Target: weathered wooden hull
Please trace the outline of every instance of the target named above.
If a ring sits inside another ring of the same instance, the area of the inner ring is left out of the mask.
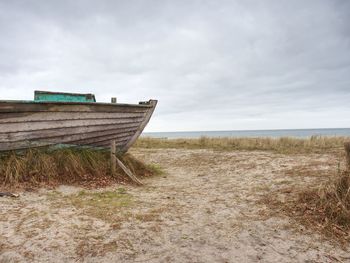
[[[155,108],[157,101],[151,99],[148,103],[136,104],[89,103],[57,102],[10,101],[0,101],[0,151],[6,151],[62,144],[103,147],[109,147],[111,140],[115,140],[118,150],[123,152],[127,151],[140,135],[147,124]]]

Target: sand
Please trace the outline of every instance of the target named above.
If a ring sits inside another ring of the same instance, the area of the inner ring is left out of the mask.
[[[339,159],[334,155],[319,154],[299,155],[283,155],[266,152],[218,152],[206,150],[154,149],[148,150],[138,149],[132,151],[135,156],[148,162],[161,165],[166,171],[165,175],[144,179],[145,187],[116,185],[107,189],[94,190],[98,192],[118,190],[121,195],[125,195],[125,205],[115,209],[108,204],[101,210],[87,209],[84,202],[89,202],[90,195],[77,195],[82,189],[66,186],[62,186],[55,190],[44,190],[22,193],[19,198],[0,198],[0,262],[350,262],[349,247],[341,247],[338,243],[325,239],[317,233],[300,225],[282,213],[271,213],[271,209],[258,201],[272,192],[291,187],[306,187],[320,182],[322,178],[316,175],[305,175],[303,171],[315,169],[327,172],[336,169]],[[288,198],[288,194],[276,195],[276,198]]]

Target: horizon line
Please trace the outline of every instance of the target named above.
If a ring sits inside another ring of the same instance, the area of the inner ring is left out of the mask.
[[[236,132],[240,131],[244,132],[249,131],[279,131],[298,130],[323,130],[342,129],[350,129],[350,127],[339,127],[335,128],[293,128],[279,129],[281,128],[275,129],[257,129],[237,130],[198,130],[184,131],[186,130],[178,131],[146,131],[142,133],[187,133],[206,132]]]

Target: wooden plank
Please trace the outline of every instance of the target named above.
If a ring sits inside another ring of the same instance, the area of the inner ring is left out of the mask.
[[[116,159],[118,166],[122,168],[122,169],[129,178],[134,182],[139,185],[143,185],[143,183],[132,173],[130,169],[128,169],[117,157]]]
[[[0,124],[10,123],[33,122],[33,121],[40,122],[49,121],[68,120],[82,120],[87,119],[91,120],[96,119],[107,119],[130,118],[143,118],[146,113],[132,113],[124,112],[126,113],[104,112],[37,112],[31,113],[4,113],[0,114]]]
[[[56,144],[62,143],[66,143],[73,144],[77,143],[82,144],[97,141],[104,138],[110,138],[108,139],[116,138],[114,139],[121,138],[126,139],[131,137],[135,132],[135,129],[127,132],[115,130],[106,132],[105,131],[96,133],[82,134],[77,134],[73,135],[69,134],[62,136],[53,137],[49,138],[40,138],[36,140],[26,140],[16,141],[8,142],[10,141],[0,142],[0,149],[7,146],[8,145],[13,144],[11,145],[16,145],[16,143],[20,145],[23,145],[23,141],[24,143],[33,142],[37,142],[58,143]]]
[[[9,143],[2,143],[2,145],[0,149],[0,151],[1,151],[19,150],[29,148],[33,148],[49,146],[56,144],[57,143],[39,142],[41,141],[36,142],[26,141],[21,141],[23,142]]]
[[[64,136],[68,134],[73,135],[79,134],[100,133],[104,131],[108,132],[109,131],[118,131],[122,132],[133,131],[139,126],[139,123],[129,123],[127,124],[117,124],[101,125],[97,125],[78,127],[63,128],[59,128],[44,130],[27,131],[14,133],[0,133],[0,142],[12,142],[24,140],[37,140],[43,138],[50,138],[55,137]]]
[[[110,140],[119,141],[127,141],[134,133],[135,132],[130,132],[128,133],[116,134],[112,134],[100,136],[96,136],[82,139],[69,141],[73,144],[76,144],[89,145],[104,141],[112,141]]]
[[[50,142],[48,141],[24,141],[9,143],[1,143],[0,146],[0,151],[16,150],[21,149],[32,148],[50,146],[58,144],[84,145],[97,146],[98,146],[102,143],[98,142],[96,142],[89,144],[85,144],[74,143],[68,140],[64,140],[64,141],[55,142],[55,141]],[[125,145],[128,140],[129,137],[123,137],[117,144],[118,146]],[[105,142],[105,139],[101,141]],[[110,140],[111,139],[107,140],[110,141]]]
[[[116,152],[116,144],[115,140],[111,140],[111,144],[110,148],[111,147],[110,151],[111,163],[111,174],[114,175],[116,174],[116,154],[115,156]]]
[[[125,145],[128,140],[129,140],[131,136],[127,137],[119,138],[112,136],[108,137],[110,138],[104,137],[106,138],[95,139],[90,142],[86,143],[87,142],[78,143],[80,142],[75,142],[72,144],[81,145],[90,145],[97,146],[104,145],[112,140],[115,140],[118,145],[124,144]]]
[[[14,143],[24,141],[43,141],[50,142],[63,143],[79,141],[89,140],[102,137],[113,136],[117,137],[126,136],[130,137],[131,136],[135,133],[136,129],[134,127],[133,129],[125,130],[110,130],[97,132],[89,133],[73,134],[69,134],[47,138],[47,137],[38,138],[34,140],[28,140],[28,139],[13,141],[4,141],[0,142],[0,150],[3,143]]]
[[[121,119],[108,119],[86,120],[69,120],[50,122],[39,122],[11,123],[4,125],[0,125],[0,133],[4,133],[24,131],[45,130],[55,128],[60,128],[77,127],[95,125],[107,125],[112,123],[116,124],[139,123],[142,122],[143,118],[123,118]]]

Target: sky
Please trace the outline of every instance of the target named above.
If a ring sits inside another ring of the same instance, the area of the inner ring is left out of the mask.
[[[41,90],[84,93],[94,93],[98,101],[109,102],[111,97],[118,97],[118,102],[133,103],[150,99],[158,99],[158,105],[146,131],[241,130],[350,127],[350,1],[346,0],[254,0],[229,1],[223,0],[130,0],[126,1],[116,0],[105,1],[79,0],[34,0],[0,0],[0,99],[33,99],[34,90]]]

